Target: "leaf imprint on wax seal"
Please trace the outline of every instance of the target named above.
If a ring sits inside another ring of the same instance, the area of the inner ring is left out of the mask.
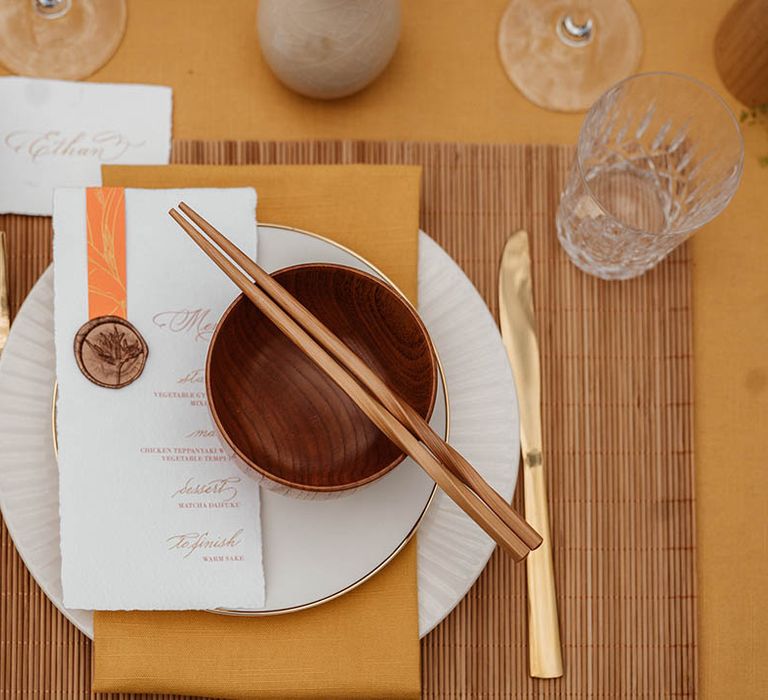
[[[74,343],[74,351],[78,366],[86,378],[95,384],[106,388],[119,389],[135,381],[142,374],[148,355],[148,348],[144,339],[135,327],[126,320],[116,316],[100,316],[85,323],[77,332]]]

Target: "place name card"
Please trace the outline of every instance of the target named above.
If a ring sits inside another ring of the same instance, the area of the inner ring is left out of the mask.
[[[169,87],[125,84],[104,84],[47,80],[17,77],[1,77],[0,82],[0,213],[47,215],[52,214],[53,190],[58,187],[101,185],[101,164],[168,164],[170,155],[172,122],[172,91]]]

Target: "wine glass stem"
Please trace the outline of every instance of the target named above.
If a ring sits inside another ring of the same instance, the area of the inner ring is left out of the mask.
[[[61,17],[67,13],[71,8],[72,0],[31,0],[35,12],[44,19],[56,19]]]
[[[561,17],[557,25],[557,32],[560,39],[565,43],[574,47],[581,47],[590,44],[593,38],[594,25],[592,19],[588,17],[584,18],[582,21],[578,21],[568,14]]]

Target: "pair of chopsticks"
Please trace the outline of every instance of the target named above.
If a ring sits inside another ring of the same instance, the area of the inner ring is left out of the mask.
[[[401,399],[353,352],[320,321],[255,262],[194,210],[182,202],[177,206],[188,218],[175,209],[169,211],[170,215],[203,251],[239,288],[252,303],[331,378],[390,440],[418,463],[448,496],[453,500],[490,536],[516,559],[520,560],[541,544],[541,537],[480,475],[459,453],[436,434],[425,420],[406,402]]]

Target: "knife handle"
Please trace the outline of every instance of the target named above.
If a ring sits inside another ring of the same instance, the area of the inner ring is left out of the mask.
[[[526,519],[539,533],[543,539],[541,546],[529,554],[526,561],[527,571],[530,676],[540,678],[556,678],[563,675],[563,667],[557,605],[555,593],[554,574],[546,488],[541,453],[537,450],[524,456],[524,494]]]

